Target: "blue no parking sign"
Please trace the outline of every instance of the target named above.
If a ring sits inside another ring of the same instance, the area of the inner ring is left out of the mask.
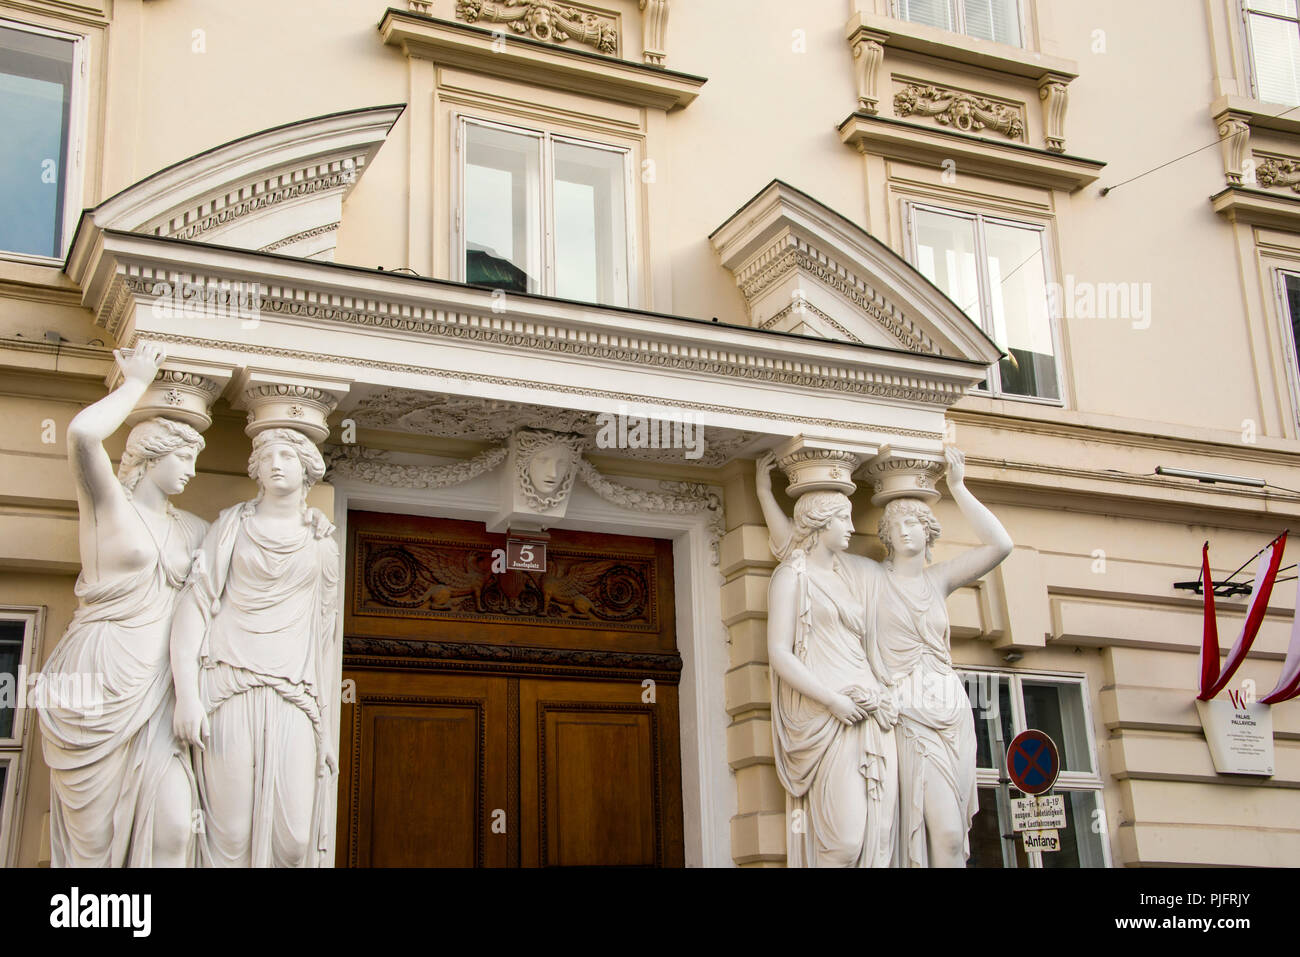
[[[1014,737],[1007,749],[1007,769],[1013,784],[1025,794],[1038,795],[1046,792],[1054,786],[1060,771],[1059,752],[1051,738],[1044,732],[1031,729],[1022,732]]]

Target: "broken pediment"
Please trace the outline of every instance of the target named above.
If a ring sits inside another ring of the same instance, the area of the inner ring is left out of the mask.
[[[99,229],[139,233],[332,262],[344,199],[367,167],[405,106],[395,105],[347,111],[283,125],[234,140],[174,164],[124,189],[85,214]]]
[[[992,363],[998,360],[1001,352],[989,337],[934,285],[895,252],[860,227],[797,189],[775,179],[709,237],[724,266],[732,272],[743,295],[753,327],[930,355]]]

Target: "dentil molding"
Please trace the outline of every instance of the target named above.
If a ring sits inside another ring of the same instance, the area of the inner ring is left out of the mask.
[[[404,107],[393,105],[354,110],[303,120],[244,136],[191,157],[150,176],[111,197],[85,214],[77,232],[86,230],[86,218],[101,229],[120,230],[326,260],[332,259],[344,201],[373,159]]]

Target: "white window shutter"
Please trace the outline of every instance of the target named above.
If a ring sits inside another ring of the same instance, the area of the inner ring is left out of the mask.
[[[1014,46],[1022,46],[1019,9],[1019,0],[964,0],[965,32],[973,37]]]
[[[952,5],[952,0],[898,0],[899,15],[901,19],[932,26],[951,31],[955,29]]]

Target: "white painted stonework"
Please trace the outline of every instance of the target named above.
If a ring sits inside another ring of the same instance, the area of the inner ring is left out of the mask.
[[[767,475],[776,458],[761,460],[757,486],[776,554],[782,558],[769,587],[768,654],[771,665],[774,751],[778,776],[787,793],[787,861],[794,867],[962,867],[970,853],[968,834],[977,807],[976,744],[970,701],[952,662],[946,596],[993,570],[1010,552],[1013,545],[999,521],[964,488],[964,456],[947,449],[948,483],[954,499],[983,544],[945,562],[926,567],[940,527],[925,499],[934,497],[930,463],[918,461],[892,471],[911,480],[911,489],[892,487],[878,531],[889,555],[884,563],[846,552],[853,527],[848,491],[807,482],[806,459],[791,470],[792,488],[801,486],[792,522],[779,512]],[[830,450],[807,450],[831,459]]]

